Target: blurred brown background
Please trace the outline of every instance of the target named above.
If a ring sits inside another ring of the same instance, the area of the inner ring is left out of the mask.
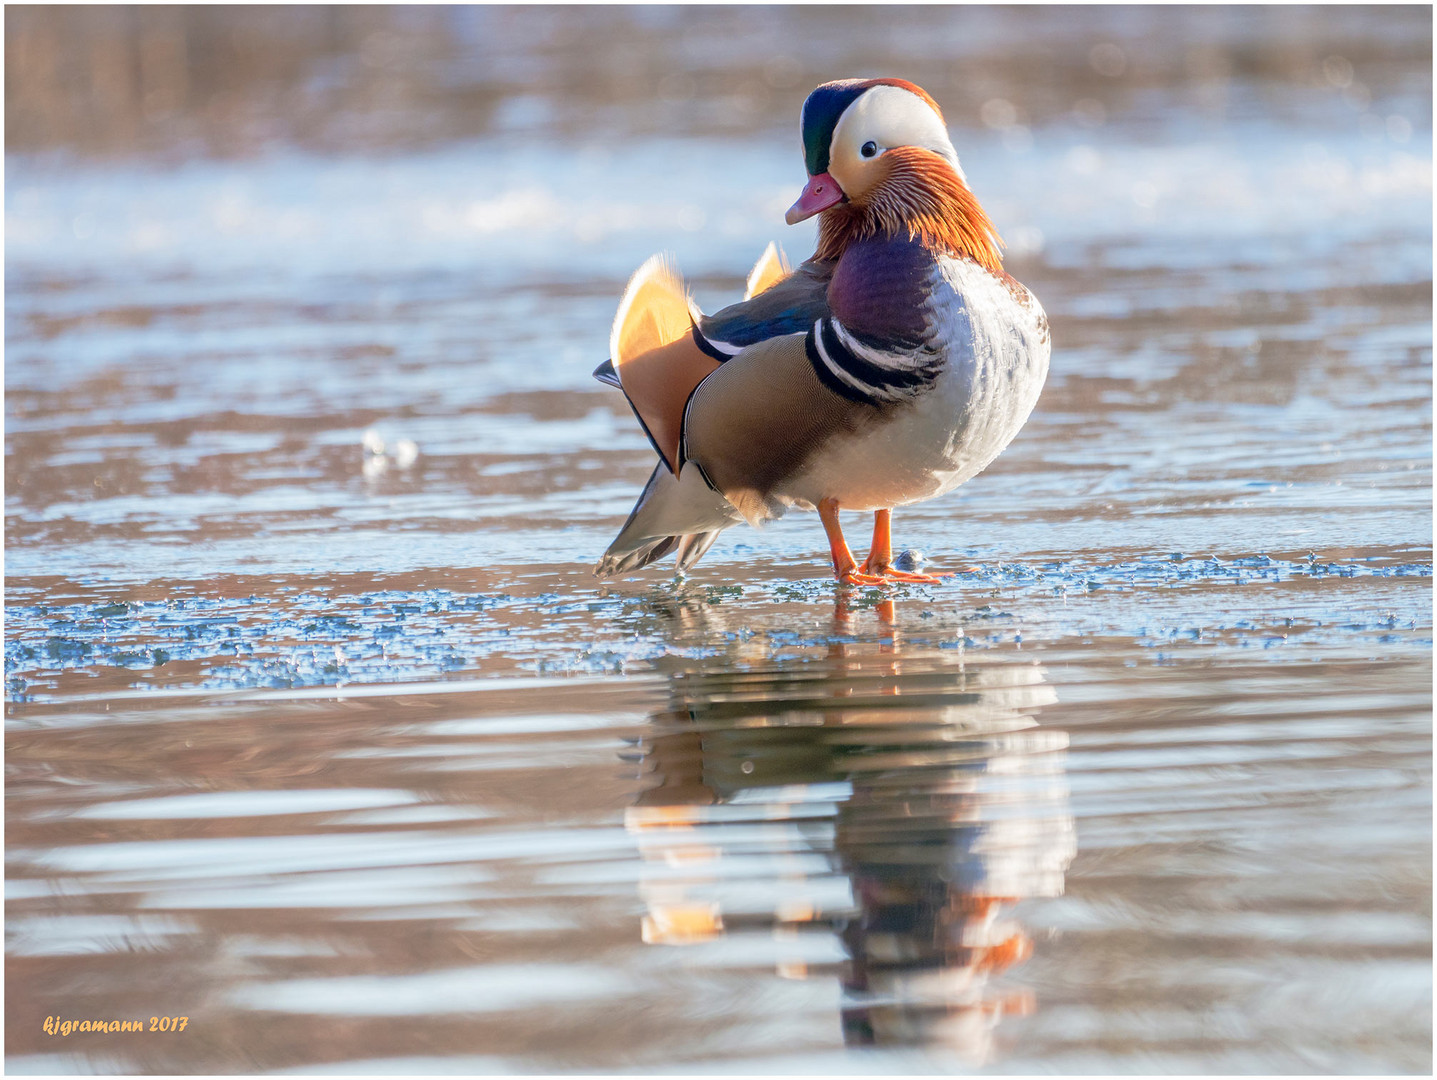
[[[6,149],[12,151],[68,150],[86,154],[237,155],[280,142],[328,151],[409,149],[511,128],[571,135],[604,128],[630,135],[661,132],[719,134],[792,129],[791,103],[812,83],[842,75],[900,71],[938,95],[955,127],[977,124],[983,104],[1000,95],[1026,125],[1155,119],[1146,90],[1162,87],[1168,100],[1221,120],[1259,106],[1267,116],[1297,115],[1309,107],[1313,92],[1342,92],[1359,112],[1374,98],[1409,91],[1430,125],[1430,99],[1412,80],[1413,63],[1431,60],[1430,8],[1148,7],[995,8],[827,7],[444,7],[8,6],[6,14]],[[1257,100],[1229,93],[1237,82],[1256,88]]]

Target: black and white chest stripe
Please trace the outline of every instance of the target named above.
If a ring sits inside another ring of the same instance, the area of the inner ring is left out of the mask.
[[[708,337],[700,329],[696,319],[692,332],[694,342],[702,352],[721,363],[726,361],[741,352],[746,346],[742,345],[735,345]]]
[[[943,355],[939,350],[925,344],[910,346],[906,343],[870,343],[859,338],[830,315],[818,319],[806,335],[805,346],[809,360],[820,380],[832,391],[853,401],[878,406],[913,400],[932,387],[943,367]]]

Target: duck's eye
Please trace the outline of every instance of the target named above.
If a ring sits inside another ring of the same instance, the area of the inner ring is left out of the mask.
[[[865,158],[872,158],[878,153],[878,147],[874,141],[869,141],[864,143],[860,149],[861,155]]]

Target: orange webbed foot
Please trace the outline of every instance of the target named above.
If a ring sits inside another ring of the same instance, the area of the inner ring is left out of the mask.
[[[876,586],[881,587],[890,583],[888,578],[881,575],[872,574],[856,567],[836,571],[835,578],[841,586]]]
[[[887,581],[920,584],[938,584],[947,578],[955,576],[955,572],[921,573],[893,568],[891,532],[891,509],[875,510],[873,539],[868,556],[860,568],[861,573],[871,576],[878,576]],[[978,567],[967,567],[958,572],[966,573],[977,572]]]
[[[838,519],[838,501],[830,498],[819,501],[818,510],[829,540],[835,578],[840,586],[883,586],[887,583],[882,576],[866,573],[859,568],[842,534]]]
[[[936,584],[947,578],[955,576],[953,572],[917,573],[894,569],[890,566],[880,566],[875,568],[866,560],[861,569],[865,574],[879,577],[884,580],[897,582],[931,584]]]

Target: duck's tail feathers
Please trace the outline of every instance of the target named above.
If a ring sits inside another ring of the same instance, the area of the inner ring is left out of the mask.
[[[708,531],[684,534],[680,538],[676,549],[677,553],[676,569],[682,573],[698,562],[719,536],[721,529],[714,529]]]
[[[678,473],[684,408],[697,385],[721,363],[702,348],[695,330],[694,306],[676,269],[666,255],[651,256],[633,275],[619,306],[611,333],[611,361],[595,370],[596,379],[620,386],[651,442],[670,472]]]
[[[718,537],[720,529],[707,532],[677,535],[657,539],[622,556],[606,555],[594,568],[595,576],[604,579],[641,569],[661,559],[672,551],[677,550],[676,571],[684,572],[696,563]]]
[[[670,343],[690,333],[693,324],[690,314],[690,302],[683,279],[666,253],[650,256],[632,276],[617,310],[611,333],[610,360],[621,374],[624,364],[651,350]]]
[[[789,275],[791,271],[787,258],[780,247],[771,240],[749,274],[746,284],[744,300],[749,300]]]
[[[593,570],[598,578],[608,578],[649,565],[673,551],[677,551],[677,569],[682,572],[697,563],[723,529],[742,519],[728,501],[708,488],[695,468],[685,470],[682,482],[660,463],[656,466],[623,528]]]

